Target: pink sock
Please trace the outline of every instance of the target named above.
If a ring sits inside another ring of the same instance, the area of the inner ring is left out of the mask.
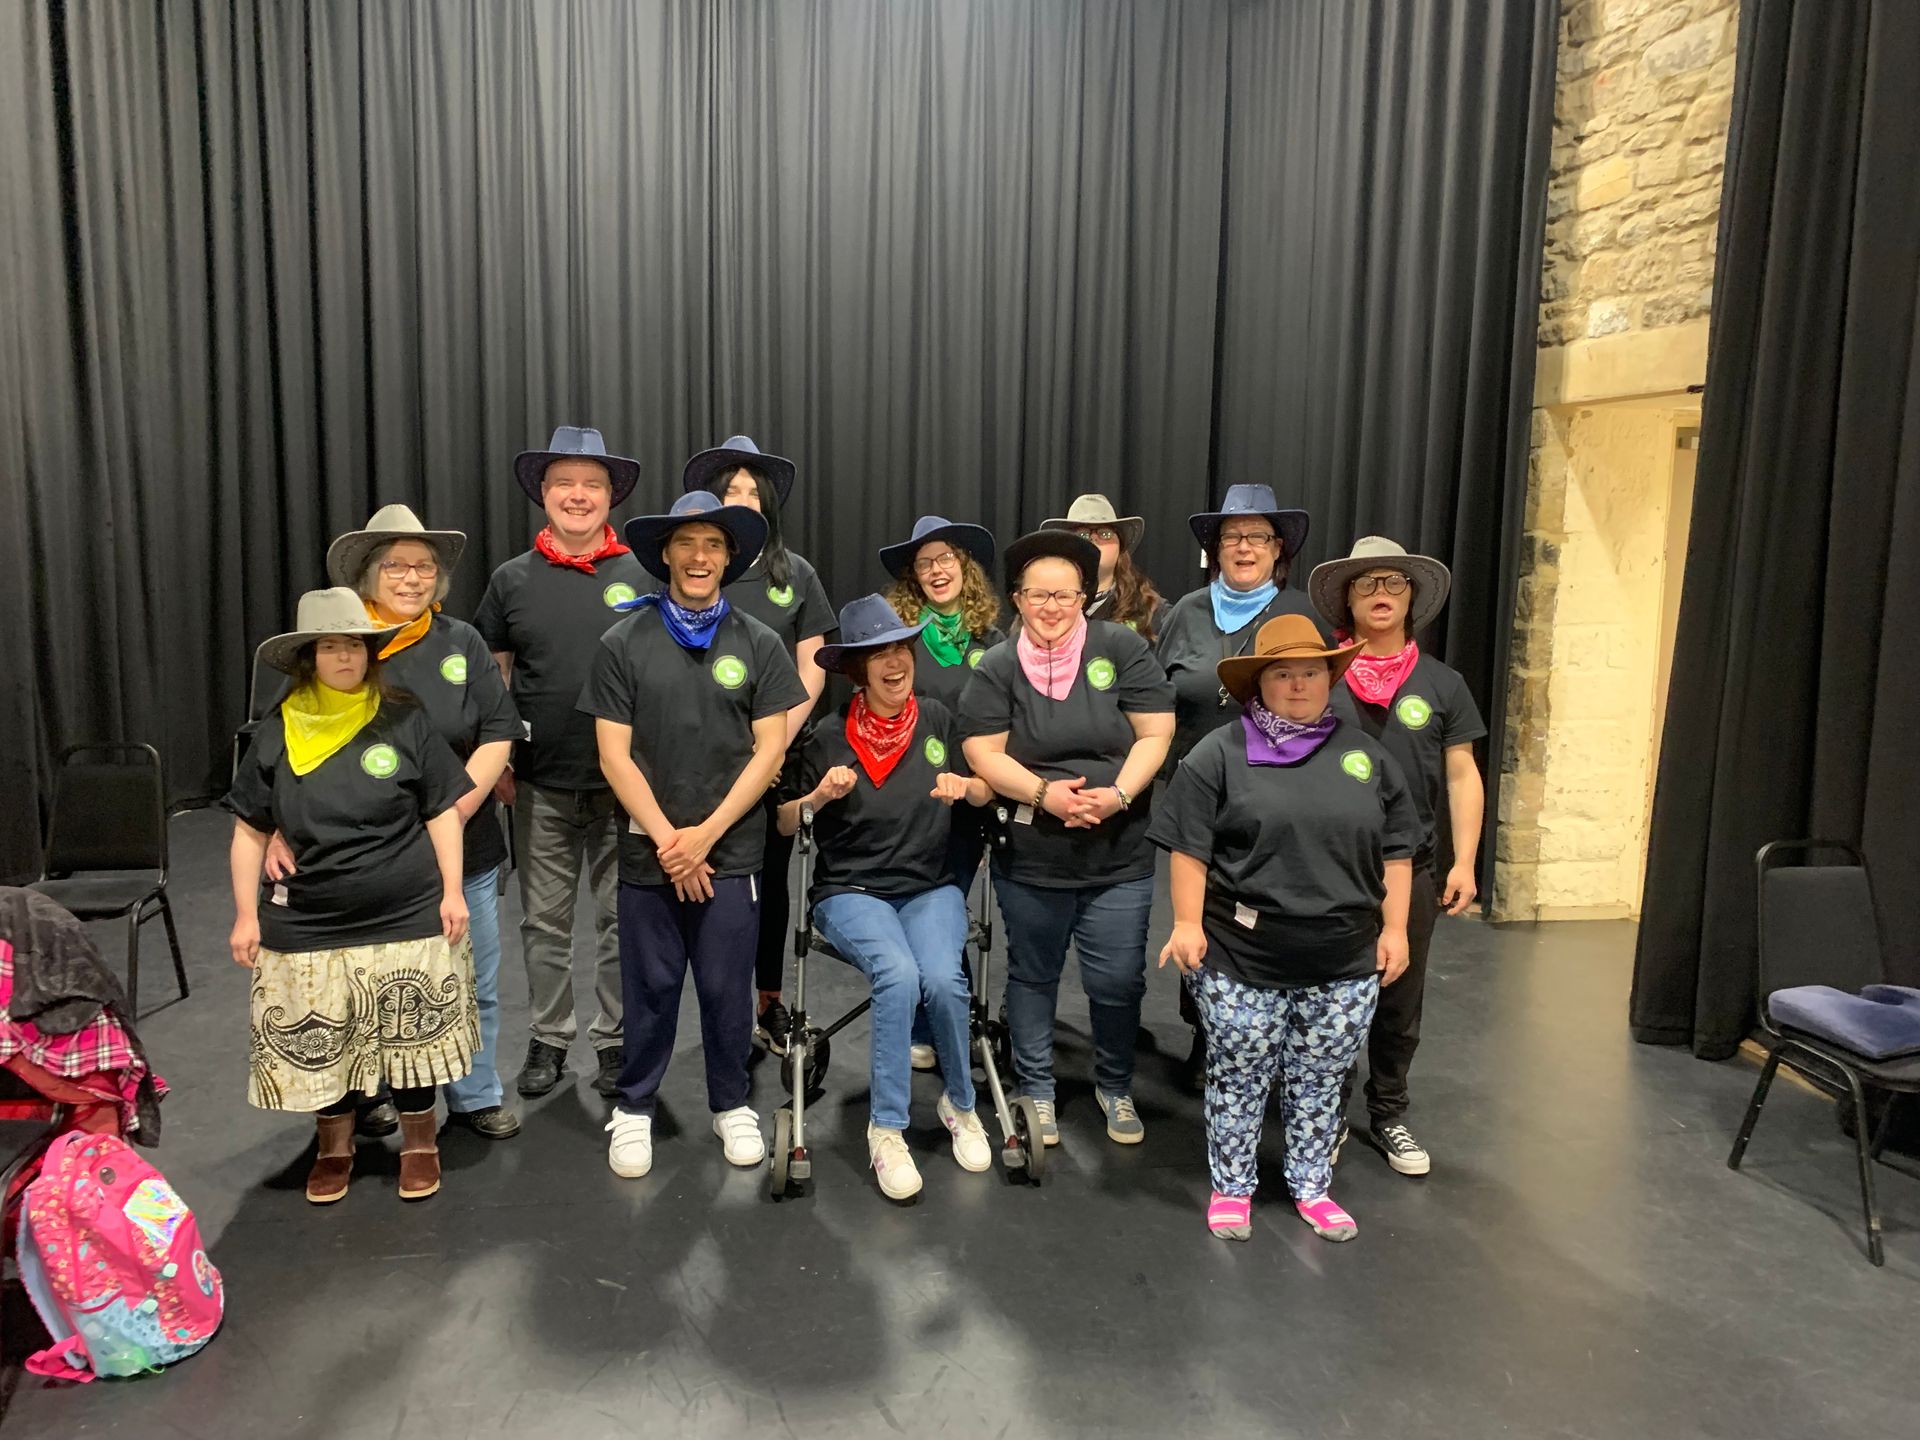
[[[1352,1239],[1357,1233],[1357,1226],[1352,1217],[1335,1203],[1330,1196],[1323,1195],[1314,1201],[1295,1201],[1297,1213],[1322,1237],[1332,1241],[1344,1241]]]

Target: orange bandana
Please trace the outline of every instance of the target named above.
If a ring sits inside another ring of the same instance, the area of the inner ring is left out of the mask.
[[[440,605],[436,602],[410,622],[406,622],[381,651],[378,658],[385,660],[415,643],[425,636],[429,629],[434,615],[440,611]],[[382,625],[396,624],[396,620],[384,612],[375,601],[363,601],[370,618]]]

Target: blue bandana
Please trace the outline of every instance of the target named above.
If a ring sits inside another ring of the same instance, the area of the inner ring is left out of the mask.
[[[710,647],[720,622],[731,610],[730,602],[722,595],[713,605],[701,610],[692,610],[679,605],[663,589],[614,606],[619,611],[634,611],[647,606],[657,606],[661,618],[669,634],[684,648],[691,650],[705,650]]]
[[[1276,597],[1278,586],[1271,580],[1252,591],[1238,591],[1228,587],[1222,578],[1215,578],[1209,586],[1214,623],[1223,635],[1230,635],[1246,627]]]

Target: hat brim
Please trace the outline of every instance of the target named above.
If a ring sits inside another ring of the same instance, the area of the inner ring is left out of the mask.
[[[1293,647],[1276,653],[1227,657],[1216,663],[1216,673],[1220,684],[1235,700],[1244,705],[1257,687],[1259,674],[1272,664],[1291,659],[1321,658],[1327,660],[1331,684],[1338,684],[1363,642],[1356,641],[1344,646],[1328,647],[1317,645]]]
[[[794,463],[787,458],[764,453],[717,447],[694,455],[683,469],[683,493],[710,489],[715,481],[744,467],[766,474],[774,485],[780,505],[784,508],[789,500],[796,473]]]
[[[330,583],[358,589],[369,559],[380,548],[390,543],[410,540],[430,545],[436,552],[442,569],[450,576],[457,566],[466,546],[467,538],[464,532],[431,530],[419,531],[391,531],[361,530],[340,535],[330,544],[326,558],[326,569]]]
[[[1223,521],[1228,518],[1245,518],[1257,516],[1269,519],[1283,545],[1282,558],[1290,562],[1303,546],[1310,527],[1309,513],[1295,508],[1271,511],[1203,512],[1189,516],[1190,530],[1211,556],[1217,551],[1217,536]]]
[[[815,655],[816,663],[824,670],[846,673],[846,661],[861,653],[874,650],[912,639],[920,634],[928,622],[923,622],[903,623],[898,627],[857,643],[842,643],[821,645]]]
[[[734,552],[722,575],[722,587],[730,586],[748,571],[758,558],[768,535],[766,520],[756,511],[746,506],[726,505],[695,514],[640,516],[625,523],[624,539],[643,568],[664,584],[670,580],[670,570],[661,552],[671,531],[688,524],[711,524],[727,533],[734,543]]]
[[[1451,576],[1448,567],[1429,556],[1408,554],[1342,558],[1317,565],[1310,574],[1307,587],[1310,601],[1323,619],[1336,628],[1350,628],[1352,622],[1345,592],[1355,576],[1377,569],[1398,569],[1414,580],[1417,604],[1410,610],[1407,626],[1409,637],[1425,630],[1438,615],[1450,593]]]
[[[1017,539],[1008,546],[1004,558],[1005,591],[1011,596],[1018,587],[1020,577],[1025,568],[1035,560],[1043,558],[1060,558],[1074,564],[1081,574],[1083,591],[1090,597],[1096,592],[1100,552],[1093,543],[1070,531],[1042,528]]]
[[[604,465],[609,471],[611,491],[611,505],[616,507],[625,502],[640,478],[639,462],[627,457],[583,454],[576,452],[526,451],[516,456],[513,466],[515,476],[522,489],[536,506],[544,506],[542,488],[545,472],[549,464],[562,460],[586,460]]]
[[[346,635],[379,642],[373,647],[376,652],[405,626],[369,626],[289,632],[266,639],[256,649],[256,665],[262,664],[286,674],[294,674],[298,653],[303,646],[332,635]]]
[[[933,530],[918,538],[884,547],[878,552],[881,565],[888,575],[898,577],[910,573],[915,555],[921,546],[943,540],[962,549],[984,570],[990,569],[995,555],[995,541],[990,531],[979,525],[956,522]]]
[[[1041,529],[1066,529],[1078,533],[1080,527],[1109,527],[1117,530],[1120,546],[1124,552],[1131,554],[1144,535],[1144,518],[1137,516],[1127,516],[1104,520],[1077,520],[1070,517],[1053,517],[1041,521]]]

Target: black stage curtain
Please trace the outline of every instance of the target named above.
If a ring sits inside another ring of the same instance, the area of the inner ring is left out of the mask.
[[[218,792],[257,640],[289,623],[294,597],[319,581],[326,541],[394,500],[473,537],[449,607],[469,611],[492,565],[527,546],[538,518],[510,481],[509,460],[561,422],[596,424],[644,469],[629,515],[667,503],[687,454],[742,429],[800,464],[788,531],[839,600],[882,582],[872,553],[926,509],[982,521],[1007,539],[1091,488],[1148,517],[1144,561],[1170,594],[1197,583],[1184,519],[1235,480],[1263,478],[1316,512],[1309,562],[1344,550],[1355,527],[1393,530],[1451,557],[1459,574],[1447,649],[1493,702],[1522,482],[1555,22],[1553,2],[1051,0],[817,0],[356,4],[80,0],[6,7],[0,25],[0,405],[0,576],[15,683],[0,706],[0,875],[33,868],[51,750],[76,739],[130,735],[162,748],[176,797]]]
[[[1912,721],[1920,711],[1920,675],[1907,654],[1920,604],[1920,106],[1920,9],[1904,0],[1747,0],[1740,19],[1740,54],[1719,241],[1700,465],[1655,807],[1631,1012],[1634,1035],[1647,1042],[1684,1043],[1710,1059],[1728,1056],[1756,1021],[1754,851],[1769,840],[1815,836],[1861,842],[1872,868],[1896,977],[1920,984],[1920,850],[1911,837],[1920,784]]]

